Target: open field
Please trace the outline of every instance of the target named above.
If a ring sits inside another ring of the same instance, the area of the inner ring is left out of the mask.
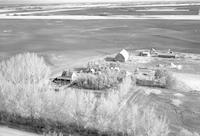
[[[9,53],[13,51],[15,52],[34,51],[38,52],[57,51],[68,51],[92,50],[88,52],[94,52],[94,50],[128,48],[136,49],[141,48],[158,48],[165,49],[172,48],[180,51],[198,53],[200,52],[199,47],[200,20],[199,12],[200,6],[200,2],[195,2],[157,3],[141,3],[90,3],[84,4],[80,3],[62,4],[49,4],[39,5],[35,4],[27,5],[8,5],[2,4],[0,8],[1,11],[0,16],[0,43],[1,52],[5,52]]]
[[[134,49],[143,48],[152,48],[150,47],[165,49],[173,48],[173,49],[186,52],[200,53],[199,46],[200,21],[182,20],[176,21],[178,20],[116,20],[78,20],[80,21],[72,20],[10,20],[4,19],[0,21],[0,43],[1,52],[15,52],[34,51],[38,52],[51,51],[60,51],[91,50],[121,48],[130,48]]]
[[[200,21],[166,20],[91,20],[84,20],[80,21],[72,20],[0,20],[0,38],[1,58],[5,58],[17,53],[29,51],[37,52],[45,56],[49,63],[55,65],[54,69],[62,69],[63,67],[75,65],[74,59],[77,59],[76,64],[80,63],[84,60],[87,61],[92,57],[90,56],[96,57],[114,53],[122,48],[138,49],[147,48],[169,49],[170,48],[178,51],[187,52],[200,53],[199,45],[200,43]]]

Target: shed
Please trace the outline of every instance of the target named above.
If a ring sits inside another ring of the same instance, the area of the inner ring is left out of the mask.
[[[124,50],[120,50],[122,51],[115,56],[115,60],[121,62],[126,62],[129,58],[129,54],[127,50],[123,49]]]
[[[65,85],[70,84],[71,80],[71,78],[70,77],[66,77],[60,76],[55,78],[54,77],[53,82],[59,85]]]
[[[67,71],[63,71],[62,75],[53,79],[53,82],[57,84],[64,85],[70,84],[70,83],[74,82],[77,78],[77,74],[74,72],[72,72],[68,70]]]
[[[140,52],[139,56],[146,56],[150,57],[151,55],[149,51],[143,51],[141,52]]]
[[[176,58],[176,55],[172,53],[158,53],[158,57],[165,58]]]

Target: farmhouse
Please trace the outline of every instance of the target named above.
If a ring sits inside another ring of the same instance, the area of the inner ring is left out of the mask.
[[[127,50],[123,49],[122,51],[115,56],[115,61],[124,62],[128,61],[129,57],[129,52]]]

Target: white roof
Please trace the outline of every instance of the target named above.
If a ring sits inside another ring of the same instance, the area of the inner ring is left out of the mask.
[[[129,58],[129,54],[127,50],[123,49],[124,50],[121,50],[120,54],[124,56],[125,61],[127,61]]]

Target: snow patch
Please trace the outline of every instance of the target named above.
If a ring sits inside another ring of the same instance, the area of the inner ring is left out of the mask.
[[[183,97],[186,96],[180,93],[175,93],[174,96],[177,97]]]
[[[148,89],[144,90],[144,91],[146,95],[154,94],[158,95],[162,93],[160,90],[156,89]]]
[[[182,103],[183,102],[178,99],[173,99],[172,102],[172,104],[176,106],[180,106]]]

